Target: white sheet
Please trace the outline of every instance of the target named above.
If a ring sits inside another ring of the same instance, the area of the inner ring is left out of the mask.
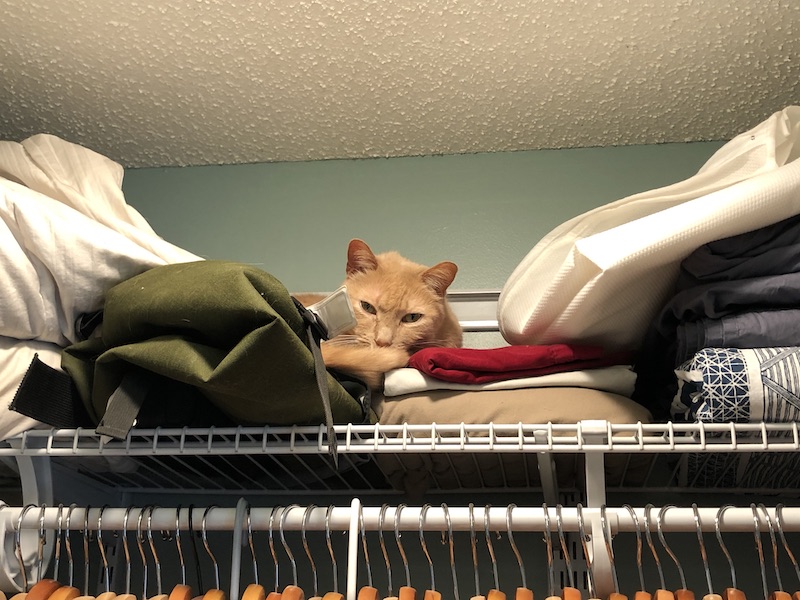
[[[395,369],[385,374],[384,396],[390,397],[433,390],[479,391],[516,389],[540,387],[574,387],[589,388],[618,394],[629,397],[633,392],[636,376],[629,366],[619,365],[604,368],[558,373],[534,377],[520,378],[475,385],[448,382],[431,377],[416,369],[410,368]]]
[[[503,336],[511,344],[591,343],[611,349],[636,349],[646,328],[663,304],[673,284],[681,260],[701,244],[775,223],[800,212],[800,161],[795,160],[800,154],[800,107],[794,106],[774,114],[769,119],[723,146],[695,176],[673,185],[638,194],[592,210],[561,225],[539,241],[508,278],[499,298],[498,319]]]
[[[37,135],[20,143],[0,141],[0,288],[3,294],[0,309],[0,440],[42,424],[7,409],[35,352],[49,366],[60,367],[60,348],[77,341],[73,324],[79,315],[101,308],[107,290],[121,281],[157,265],[196,260],[200,258],[161,239],[137,211],[126,204],[121,188],[123,170],[120,165],[90,150],[49,135]]]

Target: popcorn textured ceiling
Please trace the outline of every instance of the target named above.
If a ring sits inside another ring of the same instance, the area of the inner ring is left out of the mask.
[[[597,0],[146,0],[0,0],[3,14],[0,27],[0,139],[19,140],[41,131],[93,148],[128,167],[217,164],[466,153],[728,139],[788,105],[800,103],[800,3],[796,0]]]

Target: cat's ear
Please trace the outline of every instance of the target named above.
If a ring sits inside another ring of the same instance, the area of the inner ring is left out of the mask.
[[[378,267],[378,263],[374,254],[366,243],[359,239],[354,239],[349,242],[347,257],[346,273],[349,275],[359,272],[374,270]]]
[[[439,263],[423,272],[422,277],[423,281],[435,292],[440,296],[444,296],[448,288],[452,283],[457,273],[458,268],[454,263],[446,261]]]

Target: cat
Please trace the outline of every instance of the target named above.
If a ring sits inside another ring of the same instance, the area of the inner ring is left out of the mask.
[[[406,366],[411,354],[424,347],[460,347],[462,343],[462,329],[446,298],[446,291],[453,281],[458,269],[454,263],[447,261],[428,267],[413,262],[393,251],[376,255],[363,240],[354,239],[348,244],[345,286],[355,313],[357,324],[352,330],[322,343],[322,355],[327,367],[361,378],[372,391],[382,392],[384,374],[393,369]],[[295,297],[306,306],[321,298],[301,293]]]

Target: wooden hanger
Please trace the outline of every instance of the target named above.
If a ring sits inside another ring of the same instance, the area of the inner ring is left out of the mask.
[[[168,596],[168,600],[191,600],[195,596],[194,591],[191,586],[187,584],[186,573],[186,568],[181,541],[181,526],[180,522],[181,508],[179,504],[176,509],[175,532],[174,537],[179,560],[181,578],[180,582],[174,586]],[[188,510],[191,512],[191,508]],[[260,600],[264,600],[262,597]]]
[[[245,512],[247,528],[247,541],[251,554],[253,570],[253,582],[247,586],[241,596],[241,600],[266,600],[267,593],[265,589],[259,582],[259,578],[258,567],[254,543],[254,539],[252,527],[251,514],[251,507],[248,501],[245,507]]]
[[[475,595],[471,597],[471,600],[486,600],[485,596],[481,594],[478,563],[474,515],[474,506],[471,502],[468,506],[469,516],[469,523],[470,539],[472,558],[474,571],[475,589]]]

